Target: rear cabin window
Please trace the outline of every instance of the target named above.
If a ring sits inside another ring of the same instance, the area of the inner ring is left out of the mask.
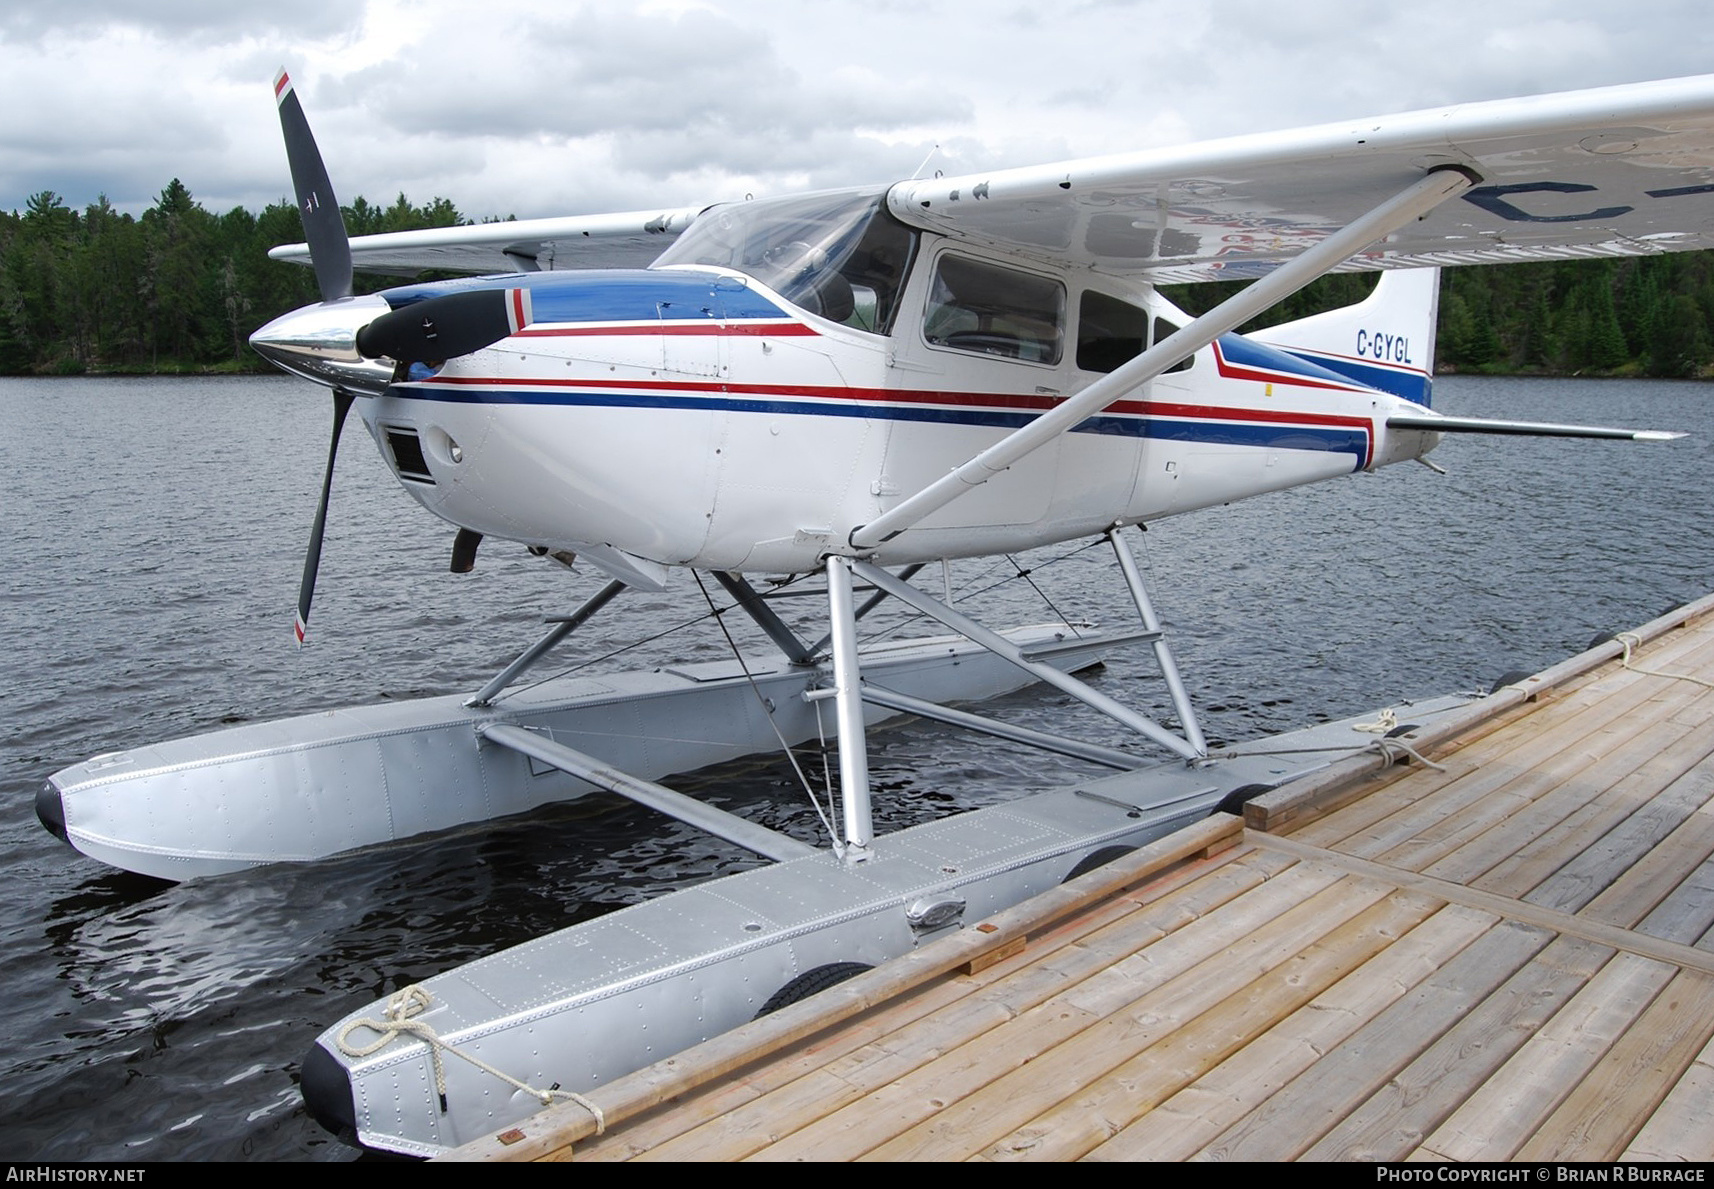
[[[1076,364],[1080,370],[1107,374],[1134,358],[1148,346],[1169,336],[1180,328],[1162,318],[1153,319],[1153,337],[1147,337],[1150,324],[1148,313],[1139,306],[1095,291],[1084,291],[1080,300]],[[1168,372],[1189,370],[1195,360],[1193,355],[1173,366]]]
[[[1162,318],[1156,317],[1153,323],[1153,334],[1151,340],[1151,345],[1161,341],[1178,331],[1181,327]],[[1166,374],[1187,371],[1194,365],[1196,356],[1192,354],[1166,370]]]
[[[930,345],[1041,364],[1057,364],[1061,358],[1066,299],[1065,287],[1056,281],[992,264],[945,254],[938,259],[924,324],[924,336]]]

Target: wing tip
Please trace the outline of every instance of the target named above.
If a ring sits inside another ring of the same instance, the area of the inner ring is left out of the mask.
[[[283,103],[288,95],[292,93],[293,87],[286,69],[282,66],[277,72],[273,84],[274,92],[277,104]]]

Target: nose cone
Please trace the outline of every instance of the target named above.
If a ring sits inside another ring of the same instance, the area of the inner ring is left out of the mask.
[[[281,369],[325,385],[376,396],[386,388],[393,374],[393,362],[365,359],[356,347],[356,332],[391,309],[383,298],[373,295],[311,305],[281,316],[256,331],[248,341],[256,351]]]
[[[300,1071],[300,1090],[309,1113],[320,1125],[345,1143],[358,1146],[355,1105],[349,1078],[345,1067],[318,1042],[307,1054]]]
[[[37,817],[46,830],[62,841],[68,841],[63,803],[59,789],[49,780],[37,792],[35,805]]]

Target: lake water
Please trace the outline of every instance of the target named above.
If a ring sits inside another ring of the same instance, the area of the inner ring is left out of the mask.
[[[10,557],[0,591],[6,662],[0,669],[0,1014],[9,1043],[0,1059],[0,1157],[15,1159],[351,1159],[302,1113],[296,1065],[321,1029],[354,1008],[463,961],[691,880],[742,868],[748,856],[645,812],[607,799],[365,854],[172,886],[113,872],[65,848],[35,823],[32,798],[46,774],[93,754],[234,723],[380,699],[469,691],[604,578],[569,572],[490,541],[471,576],[445,573],[452,533],[401,492],[359,430],[347,431],[308,649],[293,647],[290,628],[301,554],[318,487],[329,412],[323,392],[286,378],[0,381],[0,505]],[[1483,687],[1507,669],[1536,669],[1713,589],[1714,386],[1648,382],[1447,378],[1436,383],[1436,407],[1456,414],[1676,428],[1695,436],[1666,444],[1453,438],[1432,456],[1450,475],[1407,465],[1159,523],[1137,548],[1208,734],[1224,741],[1373,709],[1401,696]],[[893,826],[1063,783],[1075,765],[920,723],[877,732],[872,744],[879,820]],[[565,649],[563,665],[586,662],[707,612],[695,583],[683,577],[663,596],[625,596]],[[696,779],[698,792],[757,819],[814,839],[815,822],[788,767],[768,760]],[[1126,602],[1099,547],[1029,575],[1060,609],[1122,625]],[[1052,618],[1005,560],[959,563],[953,577],[990,624]],[[597,670],[726,656],[720,632],[705,620],[596,664]],[[1057,695],[1027,692],[1006,699],[1000,714],[1117,744],[1117,729]],[[1161,714],[1166,700],[1142,654],[1117,656],[1095,680],[1107,691]],[[1031,568],[1076,546],[1021,558]]]

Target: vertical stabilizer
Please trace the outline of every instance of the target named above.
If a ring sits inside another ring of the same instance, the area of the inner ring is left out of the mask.
[[[1374,291],[1360,303],[1258,331],[1245,337],[1281,348],[1366,385],[1404,397],[1425,407],[1430,406],[1439,286],[1439,269],[1395,269],[1383,272]]]

